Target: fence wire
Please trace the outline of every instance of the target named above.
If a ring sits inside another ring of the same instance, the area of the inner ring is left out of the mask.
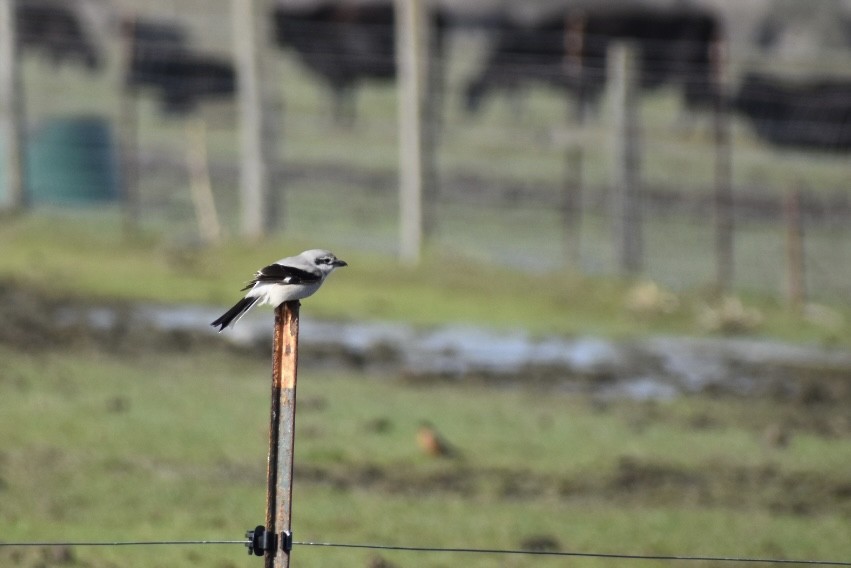
[[[294,546],[359,549],[428,553],[512,555],[588,558],[611,560],[706,562],[780,564],[835,566],[851,566],[851,561],[842,561],[803,559],[786,559],[728,556],[660,555],[649,555],[618,553],[574,552],[567,551],[461,547],[450,547],[348,543],[308,541],[293,541]],[[208,539],[204,540],[122,541],[84,541],[0,542],[0,547],[114,546],[165,546],[250,544],[249,540],[223,540]]]

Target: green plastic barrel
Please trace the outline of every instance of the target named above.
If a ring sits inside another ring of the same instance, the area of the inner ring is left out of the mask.
[[[108,120],[92,115],[48,119],[32,133],[27,146],[27,180],[28,196],[32,204],[46,204],[81,205],[113,201],[119,198],[120,188],[118,151]]]

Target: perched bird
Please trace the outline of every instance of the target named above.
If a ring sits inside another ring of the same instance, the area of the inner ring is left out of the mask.
[[[417,442],[423,452],[434,457],[457,457],[459,453],[436,429],[431,423],[424,421],[419,424],[417,432]]]
[[[255,304],[269,304],[276,308],[285,302],[304,299],[316,292],[325,280],[336,268],[347,266],[347,263],[326,250],[312,249],[291,257],[284,258],[257,271],[254,277],[241,291],[249,290],[244,297],[220,317],[210,324],[215,327],[219,327],[219,332],[234,324]]]

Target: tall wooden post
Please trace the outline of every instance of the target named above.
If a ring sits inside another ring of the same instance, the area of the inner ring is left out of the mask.
[[[260,14],[266,18],[265,2],[256,0],[232,0],[235,59],[237,63],[238,96],[240,115],[241,173],[240,177],[241,211],[241,231],[244,237],[259,238],[267,234],[270,228],[270,221],[278,216],[271,212],[269,168],[269,159],[271,143],[264,135],[269,120],[264,111],[264,99],[261,78],[261,41],[257,32]],[[255,8],[259,3],[261,10]]]
[[[715,156],[714,182],[715,188],[714,198],[716,277],[717,292],[721,295],[727,294],[733,286],[734,276],[734,209],[732,185],[732,149],[730,135],[730,112],[727,96],[725,42],[719,38],[711,44],[710,61],[712,66],[714,107],[714,134]]]
[[[400,161],[400,257],[405,263],[415,264],[419,262],[423,243],[424,225],[424,214],[423,199],[426,176],[425,142],[423,120],[424,101],[426,80],[427,45],[425,27],[426,9],[424,0],[395,0],[395,19],[398,89]]]
[[[295,430],[296,396],[298,353],[299,315],[300,302],[292,301],[283,304],[275,309],[275,321],[273,345],[273,361],[268,463],[267,470],[267,507],[265,523],[266,531],[277,537],[272,539],[274,545],[264,551],[264,568],[288,568],[290,559],[293,470]]]
[[[608,59],[609,67],[607,71],[610,85],[610,98],[613,121],[612,136],[612,191],[613,195],[612,208],[616,246],[621,270],[629,275],[641,271],[643,248],[641,222],[641,206],[639,173],[640,163],[639,148],[640,138],[637,104],[637,59],[634,48],[628,43],[613,43],[609,50]]]
[[[802,218],[801,192],[800,188],[793,188],[787,192],[784,203],[786,224],[787,288],[787,296],[789,304],[794,310],[801,310],[807,300],[804,240],[804,226]]]
[[[125,235],[132,238],[139,229],[141,219],[141,202],[139,188],[138,145],[138,114],[136,89],[129,84],[136,52],[138,48],[136,44],[136,34],[137,15],[133,13],[126,16],[122,28],[122,51],[123,55],[121,81],[119,88],[119,131],[121,155],[123,193],[122,200],[123,220]]]
[[[577,269],[581,266],[582,205],[584,178],[583,172],[584,166],[584,149],[581,137],[571,136],[565,149],[561,207],[562,211],[562,229],[566,266]],[[576,131],[582,131],[584,119],[578,114],[574,123]]]
[[[564,17],[564,55],[563,66],[566,79],[567,119],[567,129],[574,132],[568,139],[565,150],[562,195],[562,222],[565,256],[567,265],[572,268],[578,268],[581,264],[581,241],[582,203],[584,180],[583,171],[584,167],[585,83],[586,79],[584,70],[585,32],[586,19],[581,13],[569,12]]]
[[[190,193],[202,241],[206,244],[215,244],[221,241],[222,232],[216,207],[209,171],[209,164],[207,150],[206,124],[202,116],[193,116],[187,118],[185,123],[187,148],[187,168],[189,176]]]
[[[0,0],[0,152],[2,152],[2,167],[0,171],[5,178],[0,180],[0,188],[5,187],[5,199],[0,195],[0,209],[19,211],[26,206],[25,160],[23,132],[25,120],[16,34],[15,9],[15,0]]]
[[[435,235],[438,214],[437,207],[440,190],[440,183],[437,159],[437,151],[442,127],[442,113],[446,88],[445,80],[447,65],[444,59],[445,51],[445,31],[441,26],[439,14],[427,2],[423,2],[422,14],[422,41],[420,57],[422,58],[423,74],[421,89],[422,137],[423,189],[423,239],[426,241]]]

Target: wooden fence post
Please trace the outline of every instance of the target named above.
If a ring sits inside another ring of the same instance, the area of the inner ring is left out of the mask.
[[[424,212],[423,199],[427,177],[426,168],[430,158],[426,157],[426,138],[424,134],[423,116],[426,81],[427,44],[426,37],[426,9],[424,0],[394,0],[395,20],[399,117],[400,173],[400,259],[406,263],[415,264],[419,262],[423,243],[424,227]]]
[[[715,156],[714,181],[715,254],[716,260],[716,288],[718,294],[723,295],[729,292],[733,286],[734,276],[734,206],[732,186],[732,150],[730,134],[730,111],[728,101],[728,86],[726,78],[726,43],[720,38],[711,44],[710,58],[712,69],[714,108],[714,134]]]
[[[266,34],[257,34],[259,15],[266,19],[265,1],[249,0],[232,0],[232,10],[234,29],[234,46],[237,71],[238,99],[240,114],[241,154],[240,198],[241,210],[241,232],[247,238],[259,238],[265,236],[271,228],[270,221],[279,216],[270,210],[273,206],[270,196],[269,165],[272,143],[265,135],[269,123],[265,111],[265,100],[261,75],[261,38]]]
[[[437,206],[440,190],[440,182],[437,159],[437,151],[441,131],[443,127],[442,116],[446,88],[445,77],[447,67],[444,59],[445,51],[445,30],[441,29],[442,25],[436,12],[437,8],[432,8],[428,2],[421,2],[422,33],[421,48],[423,83],[421,87],[422,138],[423,188],[423,238],[425,242],[434,236],[436,230],[438,213]]]
[[[583,175],[584,159],[584,150],[581,140],[572,138],[567,143],[564,156],[564,166],[561,208],[562,212],[562,229],[566,265],[571,268],[579,268],[581,264],[582,202],[584,179]],[[577,129],[582,129],[582,119],[577,117],[575,124]]]
[[[136,36],[137,14],[131,13],[125,17],[122,28],[122,70],[119,89],[119,144],[121,155],[122,177],[122,202],[123,224],[125,236],[132,237],[137,233],[141,220],[141,202],[139,189],[138,144],[138,114],[136,89],[130,85],[128,79],[131,75],[136,49]]]
[[[0,152],[3,166],[0,170],[5,179],[0,179],[0,187],[5,186],[5,199],[0,195],[0,208],[12,211],[20,211],[27,205],[24,139],[25,118],[19,62],[20,56],[17,49],[15,13],[15,0],[0,0]]]
[[[639,171],[640,167],[640,157],[639,153],[640,139],[637,90],[637,59],[634,47],[625,42],[611,44],[608,55],[608,75],[611,108],[613,120],[612,137],[613,176],[612,185],[612,213],[616,246],[621,272],[634,275],[641,270],[643,249],[641,219],[641,203]]]
[[[790,305],[793,309],[800,310],[803,306],[807,298],[804,241],[804,227],[802,217],[802,197],[800,188],[795,188],[788,191],[785,197],[784,204],[786,227],[787,287],[787,298]]]
[[[222,231],[216,207],[209,170],[209,162],[207,152],[206,124],[203,117],[199,115],[193,115],[185,119],[187,154],[187,164],[191,197],[199,229],[199,233],[204,244],[215,244],[220,242],[222,235]]]
[[[566,93],[568,102],[567,117],[567,131],[572,132],[568,137],[565,149],[562,196],[562,221],[565,257],[567,266],[577,268],[581,266],[582,201],[584,186],[584,134],[585,119],[584,96],[586,79],[584,62],[585,28],[586,18],[580,14],[571,12],[565,15],[564,24],[564,65]]]

